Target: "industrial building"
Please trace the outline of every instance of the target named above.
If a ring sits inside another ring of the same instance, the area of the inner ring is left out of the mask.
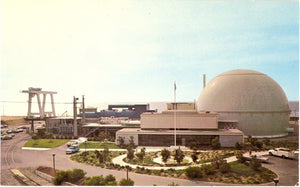
[[[149,104],[131,104],[133,105],[127,104],[118,104],[116,105],[108,105],[108,109],[106,110],[102,110],[99,112],[97,112],[97,108],[89,108],[85,109],[85,117],[89,120],[88,118],[92,118],[111,117],[119,118],[122,117],[126,117],[129,119],[137,120],[140,119],[140,115],[145,112],[157,112],[154,110],[150,110],[149,108]],[[81,108],[80,112],[81,112],[78,116],[82,117],[83,113]],[[118,109],[121,109],[121,111],[118,111]]]
[[[116,136],[117,137],[116,142],[118,144],[117,140],[119,136],[125,139],[125,144],[129,142],[130,137],[132,136],[136,145],[143,146],[168,146],[175,145],[175,138],[176,140],[176,145],[187,146],[193,142],[201,140],[201,144],[206,145],[210,145],[212,140],[216,137],[219,137],[221,146],[228,147],[233,147],[236,142],[243,142],[243,134],[240,130],[232,128],[222,129],[218,127],[218,114],[214,112],[198,112],[194,109],[196,108],[195,103],[168,103],[168,110],[164,111],[161,113],[143,113],[141,116],[141,128],[133,128],[129,129],[127,128],[117,131]],[[232,123],[229,120],[228,123]]]
[[[217,76],[208,83],[204,88],[196,103],[169,103],[166,111],[159,113],[145,113],[141,115],[141,127],[134,129],[123,129],[117,132],[116,136],[125,138],[125,143],[129,141],[130,136],[132,136],[136,144],[142,146],[155,146],[186,145],[190,142],[199,139],[205,144],[209,144],[213,138],[218,137],[222,146],[230,147],[234,146],[236,142],[243,142],[243,138],[249,135],[259,138],[271,138],[282,137],[288,135],[288,128],[291,111],[289,107],[289,103],[283,89],[271,78],[265,74],[256,71],[243,69],[241,70],[234,70],[223,73]],[[295,112],[292,118],[297,118],[298,114]]]
[[[221,74],[217,76],[209,82],[202,92],[198,100],[197,105],[198,111],[213,111],[218,113],[219,120],[236,120],[238,129],[244,132],[246,136],[250,135],[259,138],[270,137],[268,138],[282,137],[287,135],[287,127],[289,123],[290,110],[287,98],[282,88],[271,78],[265,74],[251,70],[233,70]]]

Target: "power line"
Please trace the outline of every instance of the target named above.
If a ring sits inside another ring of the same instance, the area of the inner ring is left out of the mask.
[[[0,101],[2,103],[27,103],[29,102],[21,101]],[[54,104],[74,104],[71,102],[54,102]],[[46,102],[44,103],[51,104],[51,102],[50,102]],[[39,103],[37,102],[30,102],[33,103]]]

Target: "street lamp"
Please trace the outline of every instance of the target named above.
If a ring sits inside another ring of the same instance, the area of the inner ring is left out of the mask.
[[[277,178],[273,179],[273,180],[275,184],[276,187],[278,182],[279,184],[279,178]]]
[[[56,173],[55,166],[55,153],[52,153],[53,159],[53,168],[55,173]]]
[[[129,165],[124,166],[126,167],[127,171],[127,182],[128,180],[128,175]]]
[[[85,145],[85,156],[86,154],[86,140],[84,141]]]

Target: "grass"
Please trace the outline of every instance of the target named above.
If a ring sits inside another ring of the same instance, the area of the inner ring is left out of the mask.
[[[25,143],[23,147],[27,147],[42,148],[54,148],[62,145],[68,142],[70,140],[68,139],[37,139],[35,140],[31,139]]]
[[[229,163],[231,170],[230,172],[224,174],[218,171],[213,175],[208,176],[204,176],[202,180],[206,181],[215,182],[229,183],[238,184],[259,184],[266,183],[274,181],[273,180],[276,176],[276,174],[266,168],[260,167],[258,171],[255,171],[246,164],[239,163],[238,161],[234,161],[234,162]]]
[[[85,145],[87,149],[102,149],[106,148],[111,149],[122,149],[114,143],[108,143],[100,142],[102,143],[96,142],[89,142],[85,143],[80,144],[79,148],[80,147],[82,149],[86,148],[85,147]]]

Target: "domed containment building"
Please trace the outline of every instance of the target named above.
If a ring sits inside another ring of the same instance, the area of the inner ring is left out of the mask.
[[[250,135],[254,137],[281,137],[287,135],[286,128],[289,122],[289,117],[290,111],[287,98],[282,88],[271,78],[265,74],[251,70],[234,70],[223,73],[217,76],[209,82],[202,92],[197,103],[197,108],[199,112],[204,111],[213,111],[218,113],[218,117],[219,123],[223,121],[236,121],[238,128],[243,132],[245,136]]]

